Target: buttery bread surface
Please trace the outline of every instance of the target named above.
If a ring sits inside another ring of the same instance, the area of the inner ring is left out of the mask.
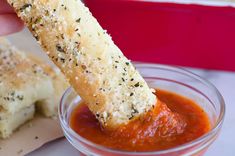
[[[32,55],[29,56],[15,48],[2,38],[0,38],[0,138],[6,138],[10,136],[14,130],[27,121],[33,118],[35,111],[35,104],[37,109],[45,116],[50,117],[56,116],[60,99],[65,90],[69,86],[61,73],[55,70],[49,65],[41,60]]]
[[[80,0],[7,0],[13,6],[19,17],[23,19],[33,34],[36,39],[52,60],[61,70],[69,80],[71,84],[79,95],[85,100],[89,108],[96,116],[99,121],[106,127],[115,127],[119,125],[127,123],[132,119],[141,115],[150,110],[156,103],[156,97],[151,91],[147,84],[129,60],[125,57],[117,46],[113,42],[111,38],[102,28]]]

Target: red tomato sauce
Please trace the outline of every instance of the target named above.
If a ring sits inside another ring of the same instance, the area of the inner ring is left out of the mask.
[[[177,94],[170,92],[162,90],[157,90],[156,92],[158,99],[158,101],[154,109],[150,111],[142,117],[133,120],[129,123],[120,127],[117,129],[112,131],[108,131],[102,128],[100,124],[93,114],[92,114],[84,103],[81,104],[73,110],[70,120],[70,125],[73,130],[81,136],[97,144],[105,146],[110,148],[127,151],[157,151],[171,148],[191,141],[201,136],[210,130],[210,122],[208,117],[206,113],[193,101],[187,98]]]

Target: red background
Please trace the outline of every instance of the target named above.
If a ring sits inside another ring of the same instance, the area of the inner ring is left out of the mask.
[[[140,61],[167,64],[181,65],[195,67],[214,69],[231,70],[235,71],[235,8],[229,7],[218,7],[195,5],[188,5],[169,3],[142,2],[123,0],[85,0],[86,5],[88,6],[93,14],[104,28],[108,30],[116,44],[117,44],[129,59],[136,61]]]

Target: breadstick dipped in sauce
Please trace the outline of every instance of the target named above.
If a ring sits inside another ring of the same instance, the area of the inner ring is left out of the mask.
[[[185,126],[183,119],[171,112],[163,103],[159,102],[153,92],[132,64],[122,53],[119,48],[115,45],[110,37],[80,0],[7,0],[13,6],[18,15],[26,24],[38,42],[51,59],[62,71],[78,94],[82,97],[89,109],[96,117],[104,128],[110,130],[126,126],[129,122],[140,118],[144,119],[147,114],[153,116],[157,121],[159,115],[165,114],[173,120],[167,126],[173,128],[177,126],[180,130],[173,133],[182,133]],[[178,121],[181,125],[179,128]]]

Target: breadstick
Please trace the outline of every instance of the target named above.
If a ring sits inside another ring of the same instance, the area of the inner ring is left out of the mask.
[[[5,39],[0,37],[0,138],[8,138],[18,127],[34,117],[35,111],[40,111],[44,116],[49,117],[55,117],[57,114],[57,108],[62,94],[68,86],[62,74],[40,59],[33,55],[29,55],[21,51],[14,47]]]
[[[132,64],[122,53],[119,48],[115,45],[110,37],[80,0],[7,0],[13,6],[18,15],[26,24],[36,39],[55,64],[60,68],[76,91],[88,105],[89,109],[94,113],[104,127],[114,128],[120,125],[128,123],[131,119],[135,118],[148,111],[156,105],[156,98],[147,84]]]

